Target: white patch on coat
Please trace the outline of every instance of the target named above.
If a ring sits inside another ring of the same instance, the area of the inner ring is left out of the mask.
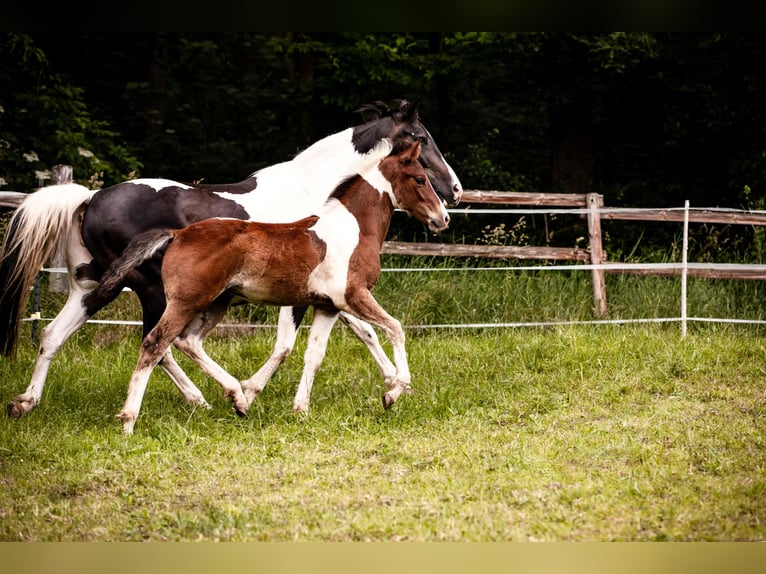
[[[140,179],[131,180],[125,183],[140,185],[145,185],[151,187],[157,192],[169,187],[176,187],[186,189],[190,189],[192,187],[183,183],[171,180],[159,178],[138,178]]]
[[[267,167],[252,174],[257,178],[257,186],[253,192],[246,194],[217,193],[220,197],[232,200],[243,206],[248,213],[254,214],[254,220],[262,222],[291,222],[317,213],[337,186],[347,178],[367,171],[377,164],[393,150],[391,141],[385,138],[366,154],[361,154],[356,151],[352,142],[353,128],[348,129],[323,139],[308,148],[292,160]]]
[[[370,185],[381,193],[381,194],[388,194],[395,209],[400,207],[393,192],[391,182],[385,178],[379,168],[379,164],[373,168],[364,173],[363,177]]]
[[[326,205],[319,219],[309,230],[315,232],[327,245],[326,257],[311,273],[308,279],[307,285],[309,292],[328,297],[337,305],[341,305],[345,298],[349,264],[351,256],[358,243],[359,233],[359,226],[355,217],[337,199],[331,199]]]

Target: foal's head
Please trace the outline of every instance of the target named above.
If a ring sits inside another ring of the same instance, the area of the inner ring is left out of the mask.
[[[403,99],[398,101],[399,109],[392,109],[382,102],[361,107],[358,112],[372,114],[374,119],[354,128],[354,144],[360,153],[366,153],[378,139],[385,137],[393,142],[393,153],[399,153],[416,142],[421,143],[421,151],[418,160],[425,169],[427,175],[438,195],[450,204],[458,204],[464,191],[456,174],[446,161],[433,138],[420,119],[414,102]]]
[[[422,147],[420,142],[415,142],[411,146],[397,154],[386,157],[379,163],[379,170],[390,183],[393,193],[394,207],[406,211],[428,226],[431,231],[435,233],[447,229],[449,222],[449,216],[442,200],[436,193],[423,167],[418,160]]]

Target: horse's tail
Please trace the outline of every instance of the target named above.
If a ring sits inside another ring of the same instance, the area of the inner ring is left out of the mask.
[[[133,238],[123,251],[119,258],[115,259],[102,277],[97,288],[86,296],[83,300],[86,309],[97,309],[116,297],[122,289],[128,274],[166,247],[174,237],[174,231],[161,229],[148,231]]]
[[[72,231],[75,215],[82,206],[87,203],[95,192],[77,184],[62,184],[42,188],[28,195],[16,210],[9,223],[0,250],[0,352],[9,357],[15,353],[21,321],[34,279],[46,262]]]

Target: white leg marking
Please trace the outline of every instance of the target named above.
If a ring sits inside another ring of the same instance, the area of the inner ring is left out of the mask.
[[[212,408],[205,399],[202,393],[181,368],[172,355],[171,350],[169,347],[160,363],[161,368],[164,370],[171,380],[183,395],[186,401],[189,405],[202,407],[208,409]]]
[[[206,353],[202,345],[202,340],[195,335],[190,335],[183,337],[178,337],[174,342],[175,346],[190,358],[197,363],[204,372],[218,383],[224,390],[224,397],[228,398],[231,397],[235,411],[242,416],[246,416],[248,409],[248,404],[246,400],[239,381],[227,372]]]
[[[74,281],[70,281],[70,289],[68,298],[58,315],[41,332],[39,350],[30,382],[24,393],[16,397],[9,407],[9,414],[14,417],[20,417],[32,410],[40,402],[50,366],[52,361],[68,338],[82,326],[87,321],[88,317],[82,304],[82,297],[93,289],[86,289]]]
[[[378,337],[371,325],[346,312],[341,312],[340,317],[343,322],[347,325],[357,337],[361,341],[366,345],[377,365],[387,387],[391,387],[396,373],[396,368],[382,348]]]

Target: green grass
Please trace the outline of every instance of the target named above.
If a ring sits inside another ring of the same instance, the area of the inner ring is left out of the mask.
[[[302,366],[304,332],[294,353],[253,405],[248,419],[237,419],[218,387],[181,356],[179,360],[212,405],[211,411],[191,409],[162,372],[153,374],[133,436],[125,437],[114,417],[123,403],[139,342],[137,328],[91,325],[81,330],[54,361],[40,407],[19,421],[0,416],[0,539],[4,541],[226,540],[241,541],[610,541],[730,541],[766,539],[766,341],[762,327],[692,323],[685,339],[676,323],[535,328],[408,331],[408,347],[415,394],[402,397],[389,412],[381,409],[382,381],[365,348],[344,328],[337,325],[313,389],[310,415],[297,418],[290,409]],[[517,276],[512,280],[474,271],[471,280],[432,274],[384,275],[375,294],[403,323],[590,318],[590,285],[586,279]],[[671,280],[609,278],[610,316],[677,316],[677,285]],[[752,318],[760,313],[759,282],[694,282],[689,299],[715,316],[727,310]],[[271,349],[274,331],[258,331],[246,336],[208,338],[208,351],[239,378],[252,374]],[[26,329],[18,360],[0,360],[0,397],[7,402],[26,387],[36,354]],[[273,311],[236,310],[268,321]],[[126,302],[115,314],[136,312]]]

